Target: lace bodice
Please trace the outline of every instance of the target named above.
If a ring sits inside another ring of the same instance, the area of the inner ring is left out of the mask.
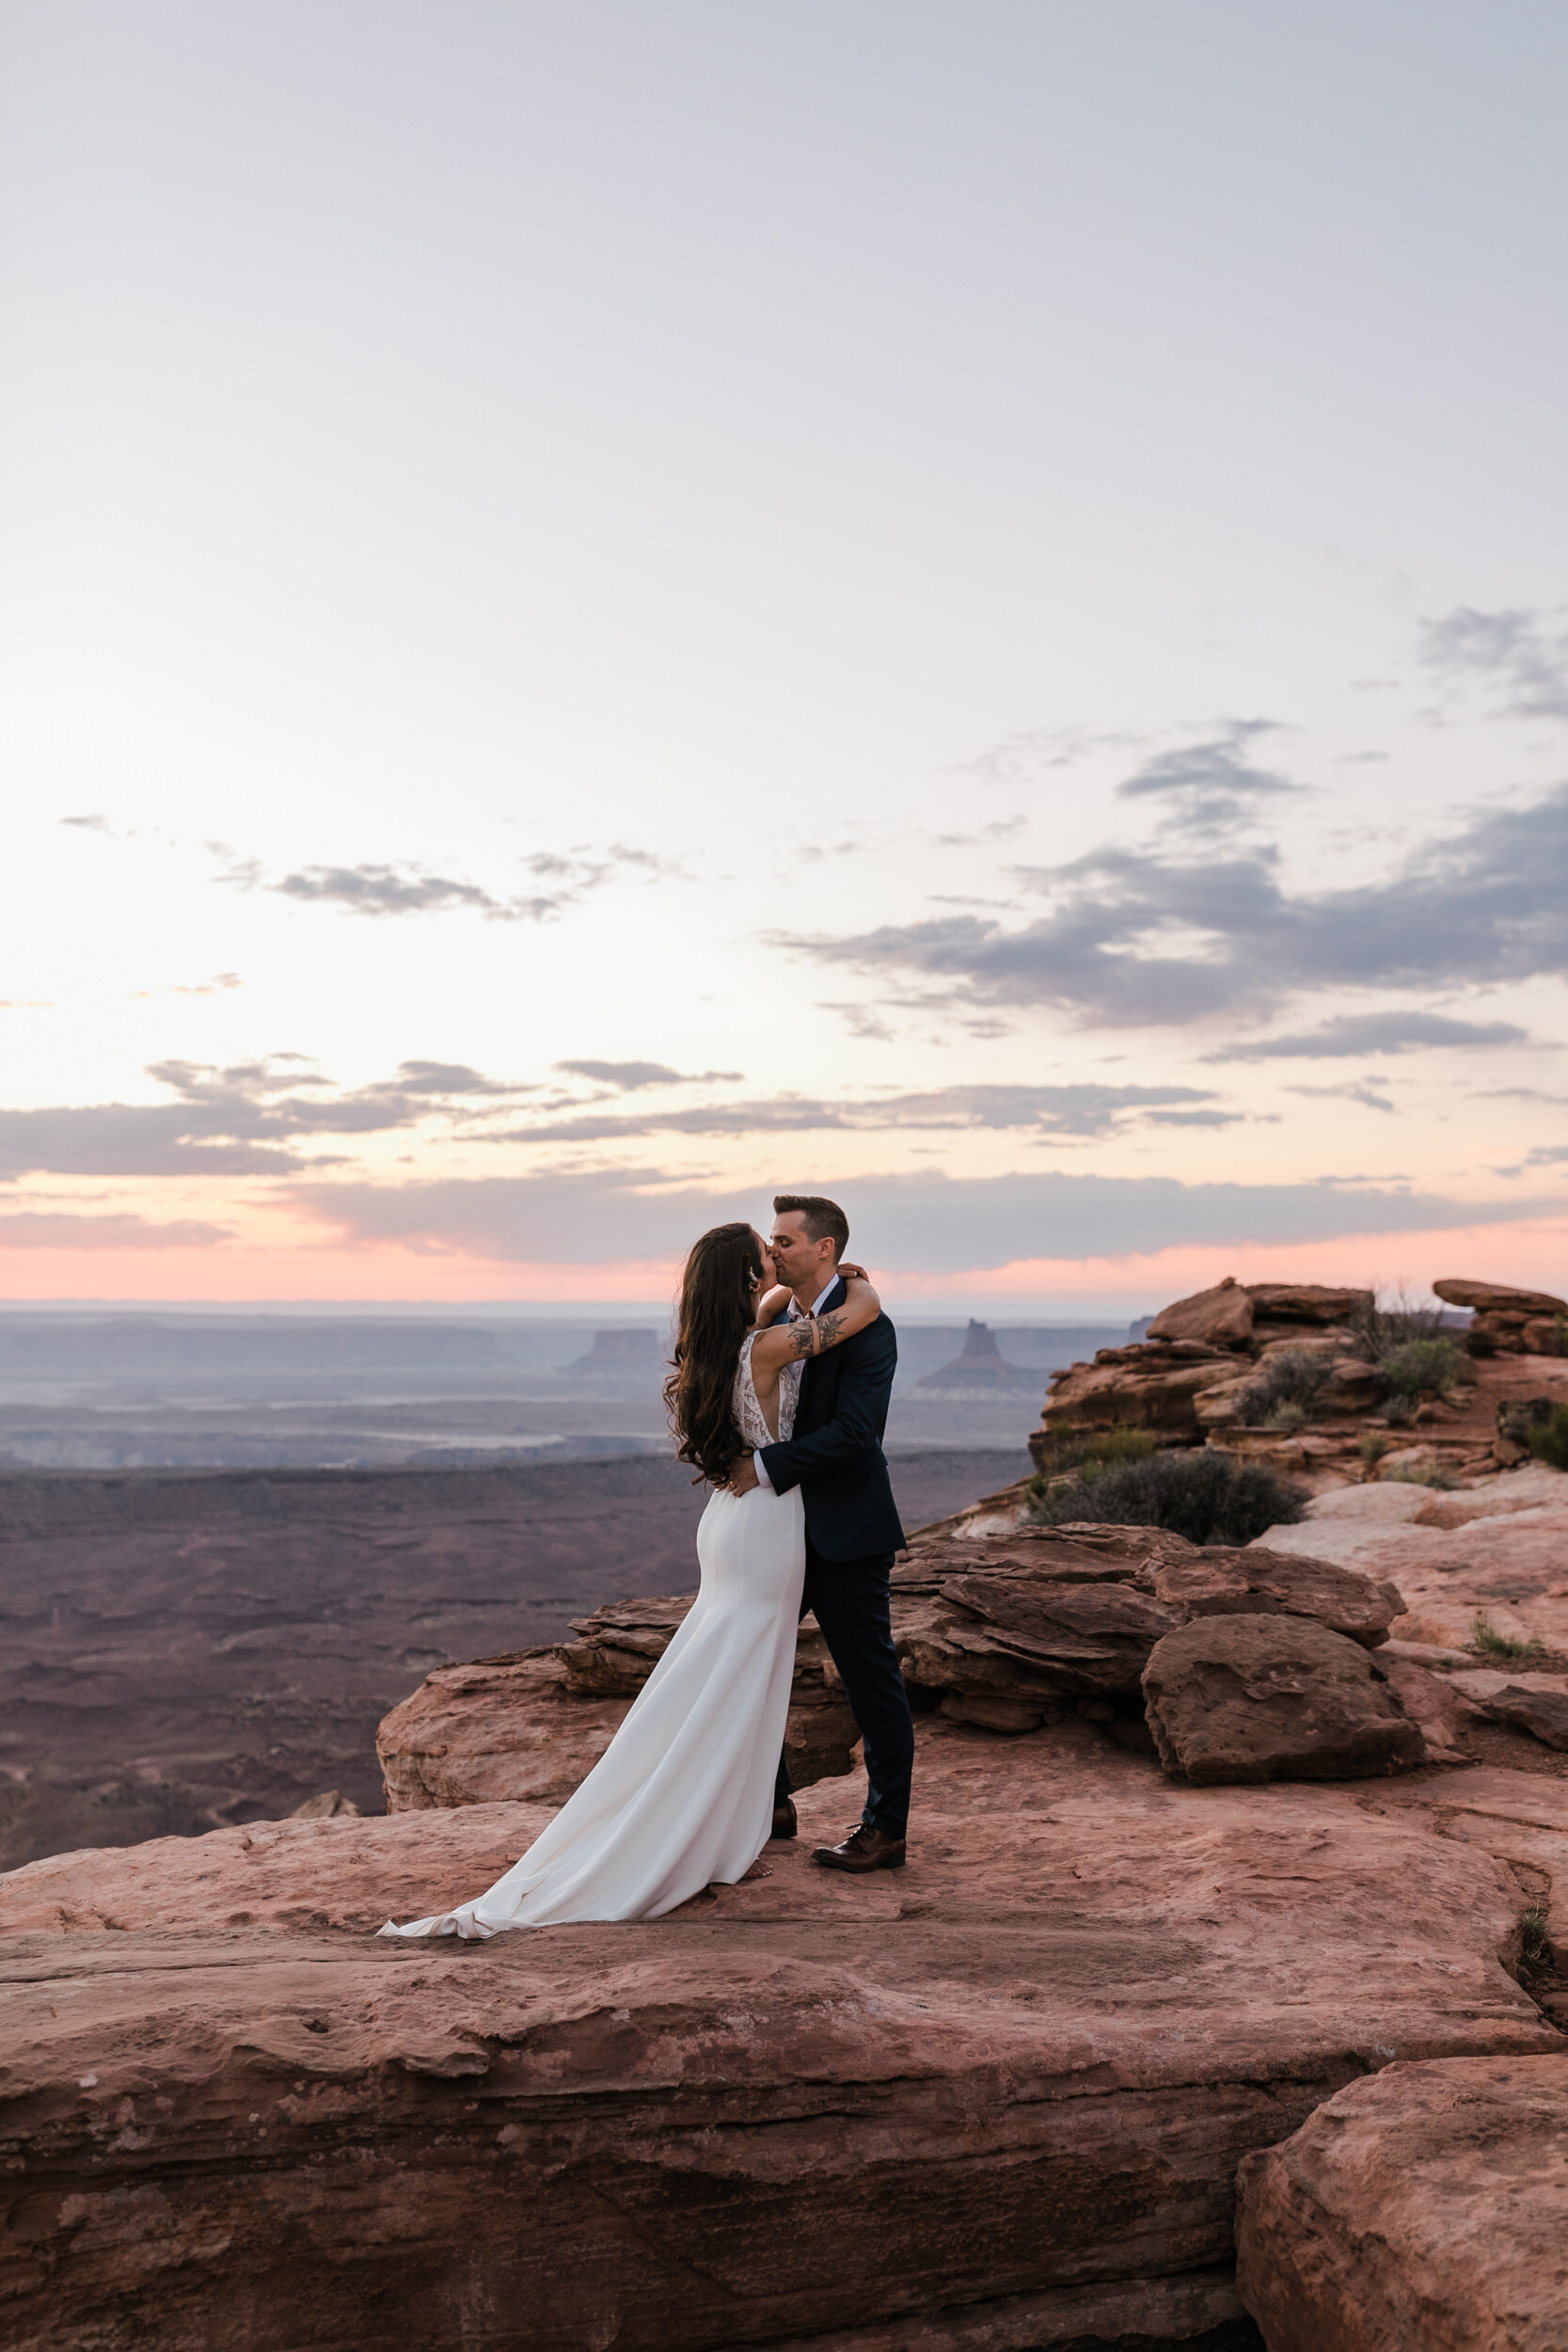
[[[778,1401],[779,1432],[777,1441],[768,1428],[757,1398],[751,1367],[752,1351],[758,1333],[748,1334],[740,1352],[734,1390],[734,1405],[736,1422],[747,1447],[754,1449],[791,1438],[805,1362],[794,1359],[779,1372]]]

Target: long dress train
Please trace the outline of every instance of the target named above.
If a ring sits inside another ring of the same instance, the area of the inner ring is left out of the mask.
[[[572,1921],[647,1919],[666,1914],[711,1883],[734,1883],[751,1867],[769,1836],[777,1763],[785,1727],[805,1564],[803,1503],[798,1487],[784,1496],[760,1486],[740,1497],[716,1488],[697,1531],[700,1593],[601,1759],[524,1855],[484,1893],[443,1914],[379,1931],[384,1936],[485,1938],[506,1930]],[[752,1382],[752,1334],[742,1347],[735,1389],[736,1418],[748,1447],[772,1442]],[[802,1366],[793,1363],[780,1375],[780,1438],[792,1435]]]

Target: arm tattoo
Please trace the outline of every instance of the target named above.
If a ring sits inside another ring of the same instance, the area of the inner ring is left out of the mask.
[[[817,1325],[821,1346],[828,1347],[833,1345],[839,1337],[841,1327],[841,1315],[835,1311],[818,1318]]]
[[[797,1358],[811,1357],[815,1352],[813,1327],[809,1320],[801,1320],[793,1327],[793,1353]]]

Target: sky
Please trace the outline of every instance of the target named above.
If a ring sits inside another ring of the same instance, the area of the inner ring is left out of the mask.
[[[531,4],[529,0],[7,0],[0,8],[0,1299],[663,1301],[695,1232],[795,1188],[832,1193],[892,1297],[943,1310],[1140,1312],[1223,1275],[1406,1285],[1454,1273],[1568,1291],[1568,314],[1563,300],[1568,16],[1550,1],[1323,0],[1308,11],[1227,0]]]

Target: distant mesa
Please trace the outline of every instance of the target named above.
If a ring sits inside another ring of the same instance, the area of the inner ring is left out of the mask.
[[[596,1331],[589,1352],[560,1368],[560,1376],[567,1381],[599,1385],[641,1386],[663,1375],[665,1351],[661,1334],[645,1327],[603,1329]]]
[[[963,1351],[945,1366],[917,1383],[918,1390],[928,1392],[965,1392],[1037,1390],[1039,1373],[1023,1370],[1006,1361],[999,1353],[995,1336],[988,1325],[972,1318],[969,1323]]]

